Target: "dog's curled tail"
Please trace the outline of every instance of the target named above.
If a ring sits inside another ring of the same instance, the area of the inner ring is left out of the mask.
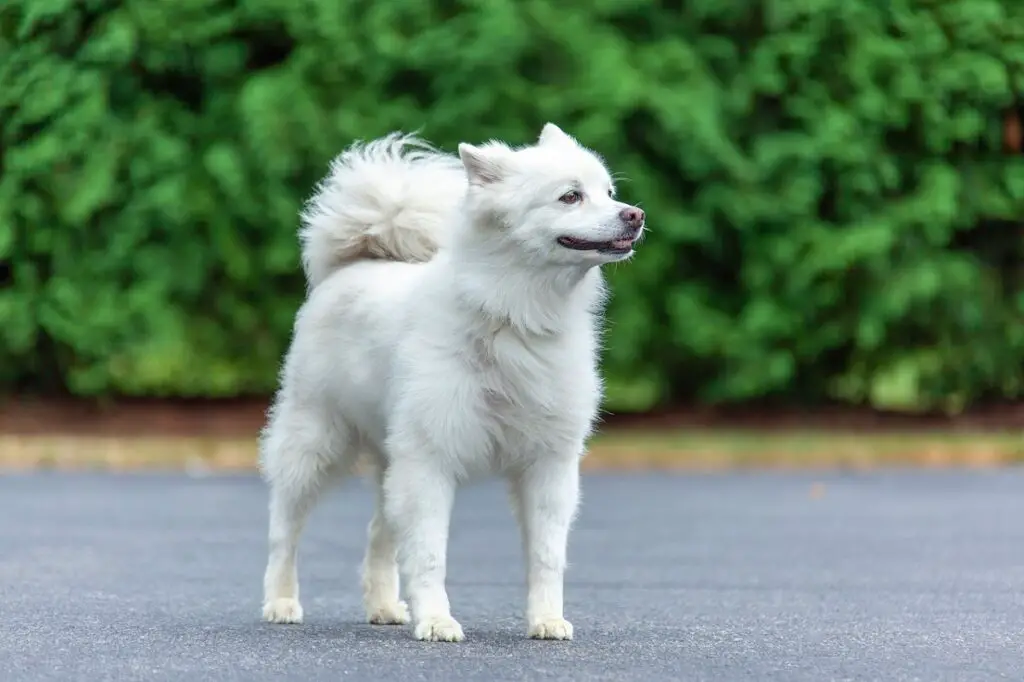
[[[303,268],[310,288],[316,287],[342,265],[362,259],[384,259],[407,262],[422,262],[432,259],[453,222],[453,214],[465,192],[466,182],[463,169],[457,158],[437,151],[414,135],[394,133],[368,143],[355,143],[331,161],[329,174],[318,186],[301,214],[300,242]]]

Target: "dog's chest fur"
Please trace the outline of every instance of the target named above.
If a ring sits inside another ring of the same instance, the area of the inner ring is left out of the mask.
[[[588,433],[597,409],[600,388],[596,373],[593,338],[588,328],[557,335],[543,336],[522,334],[507,326],[494,328],[472,339],[470,364],[479,382],[481,417],[489,423],[496,437],[508,447],[544,450],[582,439]]]

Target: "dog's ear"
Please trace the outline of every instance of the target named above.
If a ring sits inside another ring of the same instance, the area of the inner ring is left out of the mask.
[[[538,142],[539,145],[553,145],[555,144],[577,146],[577,141],[566,133],[553,123],[549,122],[544,125],[540,134]]]
[[[458,153],[465,169],[470,184],[479,185],[486,185],[495,183],[506,177],[508,170],[507,150],[497,146],[478,147],[462,142],[458,147]]]

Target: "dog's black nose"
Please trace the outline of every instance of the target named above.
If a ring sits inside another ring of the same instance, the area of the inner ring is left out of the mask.
[[[620,218],[631,227],[638,227],[643,223],[645,216],[644,212],[640,209],[635,207],[626,207],[620,213]]]

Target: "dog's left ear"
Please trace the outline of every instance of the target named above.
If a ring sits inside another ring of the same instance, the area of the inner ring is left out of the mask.
[[[551,145],[555,144],[577,146],[577,141],[566,133],[553,123],[549,122],[544,125],[537,144],[542,145]]]

